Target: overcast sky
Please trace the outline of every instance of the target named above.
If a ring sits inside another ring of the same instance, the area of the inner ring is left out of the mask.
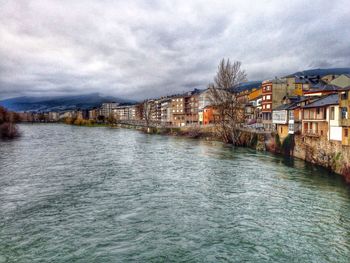
[[[148,0],[132,1],[93,0],[89,1],[39,0],[28,1],[22,0],[0,0],[0,99],[23,95],[46,96],[97,92],[126,98],[139,99],[175,93],[197,88],[205,88],[212,79],[221,58],[228,57],[232,60],[240,60],[248,74],[248,80],[261,80],[305,69],[321,67],[350,67],[350,5],[348,0],[300,1],[251,1],[247,0],[237,1],[194,1],[190,0],[178,1],[152,1]]]

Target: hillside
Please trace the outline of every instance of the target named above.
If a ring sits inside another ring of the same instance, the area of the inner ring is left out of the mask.
[[[87,109],[95,107],[99,107],[103,102],[117,102],[123,104],[133,103],[134,102],[129,100],[108,96],[102,96],[96,92],[91,94],[80,95],[72,96],[50,97],[18,97],[4,100],[0,101],[0,105],[12,111],[18,111],[16,112],[25,111],[58,111],[74,109],[80,108],[81,109]]]

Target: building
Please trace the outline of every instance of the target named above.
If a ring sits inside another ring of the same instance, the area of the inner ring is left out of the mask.
[[[350,74],[340,74],[342,75],[338,76],[332,80],[329,84],[332,85],[339,86],[337,87],[345,88],[350,86]]]
[[[171,99],[169,98],[164,98],[163,100],[162,98],[160,105],[161,103],[161,124],[164,125],[171,125],[172,113],[171,103]]]
[[[113,113],[113,109],[115,109],[119,104],[120,103],[113,102],[110,102],[106,103],[102,103],[102,106],[101,106],[99,115],[105,117],[103,118],[108,118]]]
[[[340,117],[340,122],[342,129],[342,145],[349,146],[350,144],[350,117],[349,113],[350,109],[350,86],[339,92],[339,97]]]
[[[94,109],[90,109],[88,112],[88,116],[89,120],[97,120],[98,114],[98,109],[96,108],[92,108]]]
[[[125,105],[123,106],[117,106],[117,107],[113,109],[113,117],[118,121],[131,121],[136,120],[137,105]]]
[[[185,96],[184,94],[182,95],[176,95],[171,98],[171,121],[172,125],[177,126],[185,126],[186,122],[185,105]]]
[[[339,101],[338,94],[331,94],[306,105],[302,109],[302,133],[304,136],[308,136],[324,138],[330,140],[331,138],[334,139],[341,137],[339,133],[340,122],[336,120],[335,108],[339,105]],[[330,124],[331,120],[333,129]],[[337,128],[337,122],[339,127]]]
[[[205,106],[203,110],[203,125],[206,125],[215,124],[215,123],[217,119],[217,115],[218,115],[217,111],[216,111],[214,106]]]
[[[185,101],[185,111],[186,117],[185,115],[186,125],[191,125],[200,123],[199,122],[199,114],[198,116],[199,110],[199,98],[201,91],[197,89],[192,90],[194,91],[189,92],[185,95],[188,95],[184,97]]]
[[[296,85],[295,81],[291,78],[286,77],[282,79],[277,79],[265,81],[262,84],[262,120],[263,126],[265,130],[274,130],[275,128],[272,122],[272,110],[284,103],[283,102],[283,99],[286,97],[294,96],[301,93],[300,86]]]
[[[57,112],[49,112],[48,114],[48,118],[50,122],[55,122],[59,121],[60,117],[59,113]]]
[[[289,114],[289,108],[294,104],[282,104],[274,109],[272,113],[272,122],[275,126],[276,124],[276,130],[281,140],[288,136],[289,132],[289,118],[288,120]]]
[[[257,89],[253,89],[248,95],[248,102],[245,106],[245,121],[246,125],[250,128],[256,129],[260,129],[263,128],[262,119],[262,112],[261,114],[262,106],[262,89],[261,87]]]
[[[311,86],[309,90],[305,91],[304,92],[304,96],[323,96],[336,93],[342,90],[342,88],[338,86],[334,85],[326,84],[322,83],[318,83],[316,84]]]
[[[204,115],[203,117],[204,112],[204,108],[210,105],[211,105],[210,92],[210,90],[208,89],[201,91],[198,96],[198,122],[200,125],[204,124]]]

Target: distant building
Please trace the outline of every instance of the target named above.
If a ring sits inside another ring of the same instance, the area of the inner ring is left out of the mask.
[[[108,103],[102,103],[102,105],[100,109],[100,114],[98,114],[104,117],[104,118],[108,118],[113,112],[113,108],[114,109],[120,104],[115,102],[110,102]]]

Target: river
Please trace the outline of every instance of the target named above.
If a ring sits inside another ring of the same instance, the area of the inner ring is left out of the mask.
[[[346,262],[350,262],[350,188],[340,176],[298,160],[293,160],[242,148],[235,148],[218,143],[176,137],[144,134],[135,130],[81,127],[51,124],[20,125],[22,137],[13,141],[0,142],[0,262]]]

